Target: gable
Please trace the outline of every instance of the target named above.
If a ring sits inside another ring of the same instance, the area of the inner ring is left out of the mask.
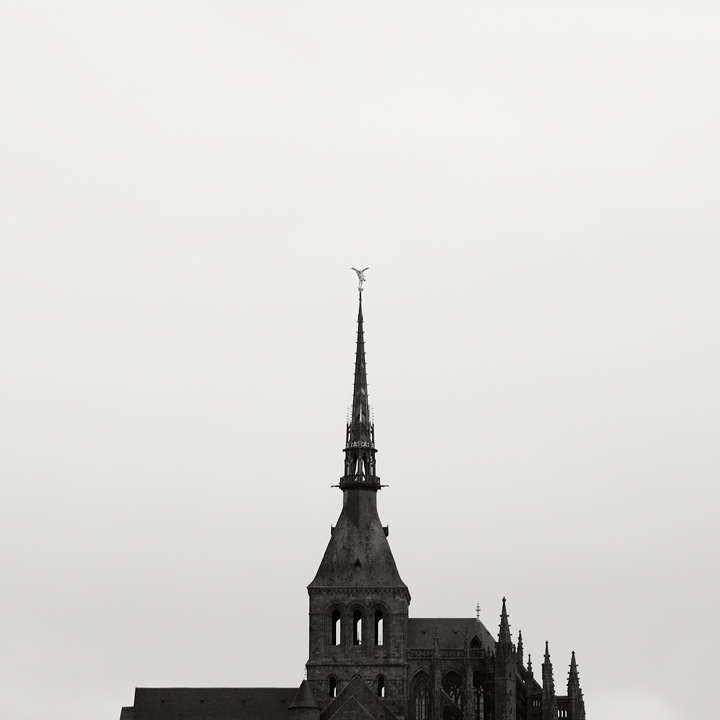
[[[382,699],[376,696],[365,684],[357,674],[340,693],[321,711],[320,720],[397,720],[394,714],[385,704]]]
[[[326,720],[375,720],[370,710],[365,707],[354,697],[348,697],[336,710],[333,714],[328,716]]]

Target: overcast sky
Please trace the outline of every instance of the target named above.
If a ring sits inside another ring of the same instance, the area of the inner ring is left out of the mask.
[[[676,720],[715,716],[719,628],[720,243],[720,5],[711,1],[501,2],[37,2],[0,0],[0,687],[4,715],[15,720],[116,720],[138,686],[298,686],[307,660],[307,592],[340,510],[345,414],[351,400],[357,295],[352,266],[369,268],[364,296],[368,369],[383,489],[377,499],[401,575],[412,593],[411,617],[473,616],[479,602],[483,622],[495,633],[505,595],[514,639],[520,628],[537,671],[548,639],[559,691],[564,692],[571,651],[575,649],[590,720]]]

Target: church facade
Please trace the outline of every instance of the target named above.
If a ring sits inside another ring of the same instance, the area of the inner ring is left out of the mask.
[[[496,638],[478,618],[410,618],[410,591],[401,578],[377,510],[377,494],[381,486],[376,470],[374,425],[370,415],[366,376],[361,277],[352,411],[347,424],[344,471],[339,483],[344,504],[315,577],[309,585],[309,652],[305,678],[299,688],[136,688],[134,705],[121,709],[122,720],[585,720],[584,702],[574,652],[570,660],[566,695],[557,694],[548,643],[537,679],[529,656],[525,659],[521,634],[513,641],[504,597],[500,610],[499,632]]]

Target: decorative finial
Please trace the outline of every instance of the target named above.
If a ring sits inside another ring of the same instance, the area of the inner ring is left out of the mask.
[[[353,267],[352,269],[357,273],[359,283],[358,288],[359,292],[361,293],[363,289],[363,283],[365,282],[365,278],[364,273],[369,267],[359,270]]]
[[[481,609],[479,603],[477,603],[476,608],[476,616],[477,620],[479,620],[480,612]]]

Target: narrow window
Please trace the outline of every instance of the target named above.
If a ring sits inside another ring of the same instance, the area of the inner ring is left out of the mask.
[[[336,646],[340,645],[341,633],[341,616],[339,610],[335,610],[332,612],[331,623],[331,644]]]
[[[384,676],[380,675],[377,680],[377,693],[378,697],[385,698],[385,680]]]
[[[427,684],[425,681],[421,681],[416,688],[415,695],[414,709],[415,720],[427,720],[429,705],[429,689]]]
[[[377,610],[374,617],[375,623],[375,645],[382,646],[384,643],[384,623],[383,614],[381,610]]]
[[[483,689],[481,683],[479,671],[475,671],[473,675],[473,684],[475,692],[475,717],[478,718],[483,717],[484,710]]]
[[[353,645],[362,645],[362,614],[360,610],[355,610],[353,616]]]
[[[328,682],[328,696],[332,698],[337,697],[337,681],[334,676],[330,676]]]

